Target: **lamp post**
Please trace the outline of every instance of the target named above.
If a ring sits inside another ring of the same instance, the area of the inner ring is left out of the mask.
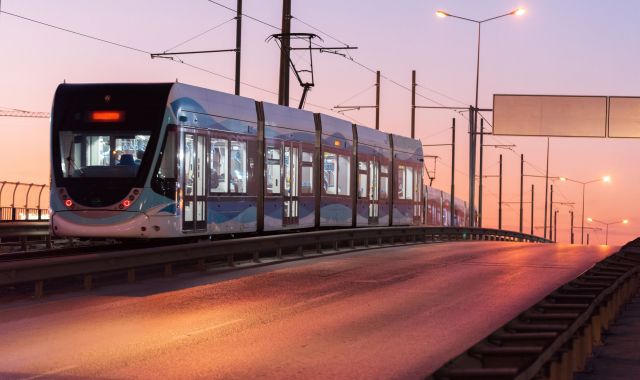
[[[471,108],[473,115],[470,114],[470,153],[469,164],[470,168],[469,177],[469,198],[470,220],[471,226],[475,226],[475,168],[476,146],[478,102],[479,84],[479,74],[481,31],[481,24],[512,15],[521,16],[526,12],[523,8],[519,8],[510,12],[497,16],[482,20],[476,20],[451,14],[441,10],[436,11],[436,16],[443,18],[450,17],[477,24],[478,28],[477,51],[476,77],[475,94],[475,106]]]
[[[606,226],[605,241],[605,245],[608,245],[608,233],[609,227],[610,225],[621,224],[628,224],[630,220],[624,219],[619,221],[611,222],[604,222],[591,218],[587,218],[588,222],[593,222],[605,225]]]
[[[600,178],[589,181],[584,182],[576,180],[571,179],[566,177],[560,177],[560,180],[564,182],[567,181],[577,183],[582,185],[582,211],[581,232],[581,244],[584,244],[584,232],[585,210],[585,197],[586,185],[597,182],[601,181],[605,183],[611,183],[611,176],[607,175]]]

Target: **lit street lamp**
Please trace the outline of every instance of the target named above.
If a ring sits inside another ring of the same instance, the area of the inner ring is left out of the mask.
[[[608,235],[609,225],[620,224],[620,223],[624,224],[628,224],[629,222],[630,221],[626,219],[614,222],[604,222],[590,218],[586,218],[589,222],[593,222],[605,225],[606,227],[605,241],[605,245],[608,245]]]
[[[490,18],[482,20],[475,20],[451,14],[441,10],[436,11],[436,16],[441,18],[450,17],[478,24],[477,55],[476,75],[475,98],[475,105],[472,111],[474,116],[470,115],[470,155],[469,192],[469,199],[470,221],[471,226],[475,226],[475,174],[476,144],[478,103],[479,79],[480,48],[481,34],[481,24],[508,16],[514,15],[519,16],[523,15],[526,11],[521,7],[510,12]],[[479,193],[479,197],[482,198],[482,189],[480,186]]]
[[[567,181],[582,184],[583,187],[582,192],[582,211],[581,234],[581,244],[584,244],[584,228],[585,212],[584,214],[585,208],[585,193],[586,185],[597,182],[601,181],[605,183],[610,183],[612,178],[608,175],[606,175],[601,178],[585,182],[575,180],[564,177],[560,177],[561,182]]]

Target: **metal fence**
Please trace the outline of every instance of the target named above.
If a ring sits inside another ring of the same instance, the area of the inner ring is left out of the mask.
[[[0,181],[0,222],[27,221],[44,221],[49,220],[49,213],[48,208],[43,207],[42,200],[43,192],[46,196],[45,188],[49,188],[49,185],[4,181]],[[7,199],[10,197],[11,203],[8,205],[2,205],[2,199],[3,191]],[[15,203],[18,201],[23,201],[22,205]]]

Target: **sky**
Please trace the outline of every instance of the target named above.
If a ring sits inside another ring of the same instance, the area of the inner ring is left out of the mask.
[[[332,108],[337,105],[375,105],[375,70],[382,71],[380,130],[406,135],[410,134],[411,70],[417,70],[417,104],[421,106],[445,105],[467,107],[474,103],[476,79],[477,25],[457,19],[435,17],[436,9],[471,19],[486,19],[523,7],[528,11],[522,17],[510,16],[483,24],[480,55],[479,108],[491,108],[494,93],[529,94],[639,96],[640,85],[637,64],[640,60],[639,25],[640,2],[622,1],[612,4],[594,0],[515,0],[387,1],[379,0],[324,1],[292,0],[292,32],[310,32],[322,36],[324,46],[358,46],[346,56],[314,52],[315,85],[308,97],[306,109],[346,118],[373,127],[375,118],[372,108],[338,115]],[[214,29],[177,47],[174,51],[229,49],[235,47],[235,13],[208,0],[107,0],[1,0],[1,10],[127,46],[115,46],[0,13],[0,37],[4,53],[0,65],[0,107],[49,112],[56,86],[62,82],[179,82],[234,93],[234,53],[224,53],[183,56],[184,64],[162,59],[151,59],[148,53],[163,52],[210,29]],[[612,183],[595,182],[586,187],[585,216],[609,223],[629,218],[630,224],[610,226],[609,244],[622,244],[640,235],[640,179],[636,165],[640,160],[639,139],[550,138],[549,176],[563,176],[584,182],[610,175]],[[277,104],[279,49],[269,37],[281,23],[282,0],[243,0],[243,13],[264,22],[243,18],[241,95]],[[49,120],[0,117],[0,181],[49,182]],[[519,200],[520,154],[524,154],[526,175],[544,175],[546,160],[546,138],[485,136],[487,145],[517,145],[511,149],[485,148],[484,175],[497,175],[500,153],[504,161],[503,229],[518,230]],[[449,144],[452,118],[456,117],[455,195],[468,199],[468,115],[446,110],[418,109],[416,113],[416,136],[425,144]],[[575,209],[575,226],[581,226],[582,186],[575,183],[554,181],[558,215],[558,241],[569,241],[569,209]],[[449,146],[427,147],[424,154],[439,156],[425,161],[430,172],[435,174],[433,186],[449,191],[452,161]],[[498,182],[496,177],[485,177],[483,227],[497,227]],[[534,225],[536,234],[542,235],[544,204],[544,179],[526,176],[524,198],[530,202],[531,184],[535,184]],[[291,76],[291,105],[296,105],[302,90]],[[589,230],[591,244],[604,244],[605,231]],[[530,231],[530,204],[524,204],[524,231]],[[308,64],[307,53],[297,52],[292,59],[301,66]],[[219,4],[235,9],[236,0],[215,0]],[[601,228],[605,226],[585,222],[588,228]],[[574,230],[579,242],[581,231]]]

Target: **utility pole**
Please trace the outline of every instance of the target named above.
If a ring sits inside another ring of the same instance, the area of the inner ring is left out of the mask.
[[[548,213],[549,221],[549,236],[550,240],[553,240],[553,220],[552,216],[553,204],[553,183],[550,187],[550,196],[549,215]]]
[[[534,184],[532,184],[531,187],[531,227],[530,234],[533,235],[534,235]]]
[[[549,162],[549,138],[547,138],[546,162],[545,186],[545,196],[544,217],[544,229],[543,227],[544,238],[548,237],[547,236],[547,211],[548,193],[548,189],[549,185],[548,184]]]
[[[477,109],[473,106],[469,106],[469,178],[469,203],[470,223],[470,227],[476,227],[475,218],[475,187],[476,147],[475,140],[477,128],[475,122]],[[477,101],[477,94],[476,99]]]
[[[558,241],[558,210],[554,210],[553,213],[553,240],[554,242]]]
[[[454,186],[455,180],[454,182],[455,174],[455,140],[456,120],[454,117],[452,120],[452,142],[451,144],[452,148],[451,152],[452,156],[451,175],[451,189],[450,194],[451,192],[450,203],[450,214],[451,226],[455,227],[454,218],[454,209],[453,204],[454,206],[455,191]]]
[[[502,154],[500,154],[499,167],[499,210],[498,223],[498,227],[501,231],[502,227],[502,193],[503,171],[503,158]]]
[[[289,91],[290,59],[290,35],[291,13],[291,0],[283,0],[282,25],[281,31],[282,35],[280,61],[279,84],[279,96],[278,105],[289,106]]]
[[[242,5],[242,0],[237,0],[236,30],[236,52],[235,81],[235,95],[240,95],[240,79],[241,57],[241,43]]]
[[[411,118],[411,139],[415,138],[415,109],[416,87],[416,70],[412,70],[412,97]]]
[[[375,122],[375,126],[376,130],[379,130],[379,125],[380,105],[380,70],[376,71],[376,105]]]
[[[483,205],[483,138],[484,132],[483,134],[484,128],[483,126],[484,122],[484,118],[481,118],[480,123],[481,126],[480,131],[480,142],[479,165],[479,189],[478,193],[479,197],[478,202],[479,213],[478,218],[478,226],[482,229]]]
[[[571,220],[570,240],[571,244],[574,244],[574,234],[573,230],[574,226],[574,214],[573,210],[570,210]]]
[[[522,233],[523,231],[523,195],[524,173],[524,156],[525,155],[521,154],[521,166],[520,187],[520,199],[519,220],[519,232]]]

